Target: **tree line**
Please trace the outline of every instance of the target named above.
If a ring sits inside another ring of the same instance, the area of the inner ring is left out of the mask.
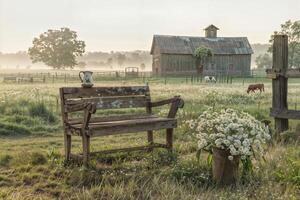
[[[261,68],[265,69],[273,67],[272,66],[272,46],[274,38],[274,35],[283,34],[287,35],[288,37],[288,47],[289,45],[288,53],[289,57],[288,58],[288,62],[289,68],[300,68],[300,20],[292,22],[290,19],[283,24],[281,24],[281,29],[278,31],[274,31],[274,32],[271,36],[269,41],[270,45],[267,51],[268,52],[263,53],[256,57],[255,61],[257,66],[257,68]]]

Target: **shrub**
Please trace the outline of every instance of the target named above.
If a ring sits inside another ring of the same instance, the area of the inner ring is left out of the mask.
[[[0,175],[0,187],[8,187],[13,185],[12,179],[11,181],[8,177],[7,177]]]
[[[10,161],[12,158],[10,155],[1,155],[0,158],[0,166],[8,166]]]
[[[190,184],[198,186],[205,184],[209,184],[211,179],[211,171],[207,165],[202,165],[196,160],[188,160],[190,161],[183,162],[176,165],[175,166],[170,172],[170,174],[171,178],[181,184]]]
[[[177,160],[178,156],[178,155],[172,152],[169,152],[165,150],[155,150],[151,155],[148,160],[148,166],[151,167],[162,166],[166,165],[175,164]]]
[[[299,135],[300,133],[300,123],[297,123],[295,130]]]
[[[35,165],[41,165],[46,163],[47,162],[47,158],[42,154],[37,152],[33,152],[30,157],[30,164]]]
[[[38,117],[44,120],[44,121],[52,123],[56,121],[55,114],[54,116],[53,112],[49,111],[46,106],[43,102],[39,102],[41,103],[38,103],[30,105],[29,110],[29,115],[33,117]]]
[[[62,164],[64,160],[63,160],[61,155],[56,149],[52,148],[47,152],[47,157],[50,162],[53,163],[58,164]]]
[[[300,141],[300,134],[298,132],[294,131],[286,130],[288,131],[285,131],[281,133],[280,134],[280,141],[284,143],[294,143]]]
[[[17,125],[8,123],[0,122],[0,136],[3,135],[1,136],[6,136],[23,135],[29,135],[31,134],[30,130],[29,130],[23,126],[21,125]]]
[[[275,173],[277,179],[284,182],[289,182],[294,184],[300,186],[300,163],[299,159],[290,157],[286,157],[288,158],[285,158],[285,165],[277,169]]]
[[[23,115],[10,115],[12,116],[7,116],[1,119],[1,121],[5,122],[18,124],[23,125],[30,127],[35,125],[39,123],[39,120],[37,119],[35,119],[31,117]]]
[[[81,169],[75,168],[77,169],[73,169],[70,174],[68,174],[65,180],[65,183],[70,186],[80,187],[84,186],[88,186],[97,185],[101,183],[103,179],[103,175],[95,171],[87,170],[80,168]]]

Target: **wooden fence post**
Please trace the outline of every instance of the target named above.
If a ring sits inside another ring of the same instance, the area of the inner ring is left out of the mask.
[[[288,66],[288,37],[285,35],[275,35],[274,37],[273,50],[273,64],[272,69],[278,71],[283,74],[285,74],[287,70]],[[272,89],[273,93],[272,102],[272,108],[280,111],[289,109],[288,108],[287,99],[287,95],[288,83],[287,78],[284,76],[280,76],[275,79],[272,80]],[[288,130],[288,119],[276,118],[275,119],[275,127],[276,133],[279,133]]]

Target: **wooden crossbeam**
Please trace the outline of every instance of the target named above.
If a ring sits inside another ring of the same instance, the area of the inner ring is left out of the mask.
[[[109,153],[124,152],[138,151],[142,150],[146,150],[156,148],[167,148],[167,145],[165,144],[153,143],[155,144],[149,145],[133,147],[123,148],[116,149],[106,150],[91,152],[90,154],[91,156],[103,153],[105,154]]]
[[[275,118],[286,119],[300,119],[300,111],[298,110],[291,110],[283,109],[285,110],[274,109],[270,109],[270,116]]]
[[[280,70],[276,69],[268,69],[266,70],[267,76],[267,78],[274,79],[276,79],[281,76],[287,78],[300,78],[300,68],[298,69],[287,69],[287,71],[285,73]]]
[[[90,156],[95,156],[101,154],[110,154],[120,152],[125,152],[140,151],[149,150],[155,148],[167,148],[167,146],[166,144],[154,143],[150,145],[148,145],[133,147],[124,148],[112,149],[98,151],[90,152]],[[70,158],[74,160],[78,160],[78,161],[83,159],[83,155],[81,154],[70,154]]]

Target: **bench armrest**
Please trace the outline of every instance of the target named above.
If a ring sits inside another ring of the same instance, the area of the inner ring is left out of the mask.
[[[156,107],[164,105],[171,104],[170,109],[168,114],[168,118],[175,118],[178,108],[182,108],[184,107],[184,103],[183,98],[182,100],[180,96],[175,96],[172,98],[155,102],[150,102],[150,107]]]
[[[82,127],[82,130],[85,131],[88,127],[89,122],[91,118],[91,115],[95,113],[96,111],[96,104],[94,103],[87,103],[83,104],[84,115]]]

